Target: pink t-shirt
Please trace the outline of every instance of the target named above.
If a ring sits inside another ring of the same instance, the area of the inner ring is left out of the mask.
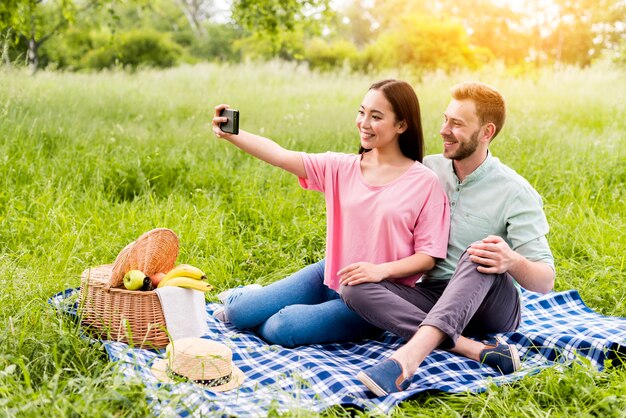
[[[449,207],[447,198],[435,174],[417,161],[402,176],[387,184],[378,187],[368,184],[362,175],[360,167],[361,155],[326,152],[322,154],[302,154],[307,178],[299,178],[301,186],[306,189],[321,191],[325,196],[327,215],[327,227],[325,277],[324,284],[337,291],[339,287],[338,271],[347,265],[357,262],[368,262],[376,264],[400,260],[419,252],[438,258],[445,258],[449,231]],[[414,286],[421,274],[394,280],[406,286]]]

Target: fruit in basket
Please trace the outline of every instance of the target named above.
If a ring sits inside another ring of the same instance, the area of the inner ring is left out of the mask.
[[[165,273],[161,272],[156,272],[158,273],[154,273],[150,278],[152,282],[153,287],[156,288],[165,275]]]
[[[126,289],[131,290],[137,290],[141,289],[144,283],[144,279],[146,276],[144,273],[138,270],[130,270],[124,275],[123,279],[123,283]]]
[[[199,280],[206,279],[205,273],[200,269],[194,266],[187,264],[182,264],[177,266],[176,266],[168,272],[165,275],[159,283],[157,287],[162,287],[170,280],[174,278],[180,277],[184,277],[189,278],[193,280]]]
[[[196,290],[204,292],[210,291],[213,287],[204,281],[202,280],[196,279],[189,277],[182,276],[178,276],[170,279],[163,285],[159,285],[159,288],[162,288],[166,286],[174,286]],[[160,282],[162,283],[166,280],[165,279]]]
[[[145,278],[144,276],[142,287],[139,289],[142,291],[149,291],[154,290],[154,286],[153,286],[151,278],[146,276]]]

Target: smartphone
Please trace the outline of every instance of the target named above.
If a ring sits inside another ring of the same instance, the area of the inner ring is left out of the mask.
[[[226,117],[228,120],[225,122],[220,124],[220,128],[224,133],[238,134],[239,130],[239,111],[232,109],[223,109],[220,113],[220,117]]]

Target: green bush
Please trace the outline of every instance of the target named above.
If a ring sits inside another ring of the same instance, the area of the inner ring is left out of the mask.
[[[93,50],[105,45],[110,42],[110,35],[105,33],[93,31],[76,29],[70,29],[66,32],[61,34],[56,38],[44,43],[40,51],[40,61],[43,67],[51,65],[57,68],[68,69],[74,69],[83,67],[82,61],[83,57]]]
[[[120,35],[119,43],[117,49],[118,52],[117,57],[122,65],[136,68],[141,65],[146,66],[163,68],[172,66],[176,64],[177,60],[182,54],[182,48],[177,44],[172,41],[165,35],[155,31],[135,30]]]
[[[354,61],[357,55],[357,51],[354,44],[345,40],[340,40],[328,43],[319,38],[314,38],[308,45],[304,54],[305,60],[308,61],[310,68],[328,71],[338,68],[345,64],[349,64]]]
[[[242,33],[241,29],[233,25],[223,24],[211,24],[204,27],[206,32],[203,36],[199,38],[192,36],[186,39],[189,52],[192,56],[203,60],[225,62],[237,62],[241,61],[241,53],[234,46],[234,41],[242,37]],[[179,34],[173,38],[179,44],[185,45],[185,41],[179,40]]]
[[[82,58],[77,68],[91,69],[95,69],[99,70],[105,68],[110,68],[116,65],[118,61],[116,49],[107,44],[90,51],[84,56]]]
[[[53,64],[56,68],[79,69],[93,69],[97,70],[119,66],[132,68],[145,67],[153,67],[164,68],[174,66],[183,54],[183,50],[181,46],[171,40],[168,35],[151,30],[135,30],[112,35],[106,32],[72,29],[53,42],[45,43],[41,53],[43,64]]]
[[[246,37],[235,40],[232,46],[245,57],[254,60],[270,60],[278,58],[287,61],[301,61],[304,59],[305,47],[305,39],[306,35],[301,28],[297,28],[290,32],[281,32],[272,36],[259,32],[253,33]]]

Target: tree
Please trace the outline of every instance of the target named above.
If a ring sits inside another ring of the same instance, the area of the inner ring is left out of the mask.
[[[558,16],[554,20],[554,29],[546,39],[546,53],[556,61],[570,64],[587,65],[605,48],[616,47],[618,39],[625,34],[624,20],[626,22],[626,3],[613,0],[553,0],[559,10]]]
[[[79,13],[103,4],[96,0],[82,2],[67,0],[12,0],[2,1],[0,12],[2,25],[0,29],[12,31],[18,39],[26,44],[27,51],[26,58],[32,75],[36,72],[39,66],[39,48],[52,37],[70,25]]]
[[[184,14],[194,34],[198,38],[206,34],[206,30],[204,29],[203,22],[207,21],[213,15],[212,11],[214,7],[214,0],[174,0],[175,2]]]
[[[463,68],[477,68],[491,57],[488,50],[472,46],[466,31],[461,24],[448,20],[435,19],[431,16],[418,14],[408,14],[400,17],[391,27],[380,34],[374,43],[369,45],[365,52],[369,60],[366,64],[375,68],[393,68],[406,67],[418,72],[430,71],[440,69],[447,71]]]
[[[475,45],[487,48],[493,53],[494,57],[508,64],[518,64],[524,61],[528,55],[530,46],[534,44],[532,38],[533,31],[525,25],[527,16],[523,10],[513,10],[504,3],[491,0],[467,0],[461,3],[450,0],[443,0],[441,11],[446,11],[449,17],[461,22],[468,32],[470,42]]]
[[[333,16],[331,27],[331,36],[339,40],[349,40],[358,48],[362,48],[374,38],[375,31],[379,25],[372,15],[364,0],[355,0],[348,3]]]
[[[232,16],[235,21],[246,30],[252,33],[251,39],[259,40],[270,45],[273,55],[285,50],[285,39],[290,38],[289,34],[293,32],[301,32],[309,34],[316,34],[322,24],[331,14],[329,6],[329,0],[233,0]]]
[[[17,10],[18,0],[3,0],[0,4],[0,39],[2,50],[2,58],[7,64],[9,61],[9,56],[8,51],[13,33],[13,27],[18,19]]]
[[[499,58],[509,64],[531,59],[539,63],[546,58],[550,62],[561,62],[569,64],[586,65],[605,48],[615,48],[626,29],[623,24],[626,19],[626,2],[617,0],[529,0],[516,9],[497,0],[467,0],[461,3],[455,0],[438,0],[441,12],[458,18],[468,30],[473,44],[487,47]]]
[[[361,16],[365,19],[373,19],[373,37],[393,29],[402,17],[416,13],[430,17],[435,21],[460,21],[468,34],[470,43],[475,46],[488,48],[496,58],[508,64],[518,64],[530,60],[538,64],[556,62],[580,65],[587,65],[605,49],[617,50],[626,32],[626,2],[622,0],[529,0],[515,4],[499,0],[414,0],[352,0],[352,5],[361,9]]]
[[[435,16],[438,2],[437,0],[374,0],[371,4],[369,11],[369,15],[373,17],[378,27],[383,31],[392,29],[403,16],[412,15],[428,15]]]

